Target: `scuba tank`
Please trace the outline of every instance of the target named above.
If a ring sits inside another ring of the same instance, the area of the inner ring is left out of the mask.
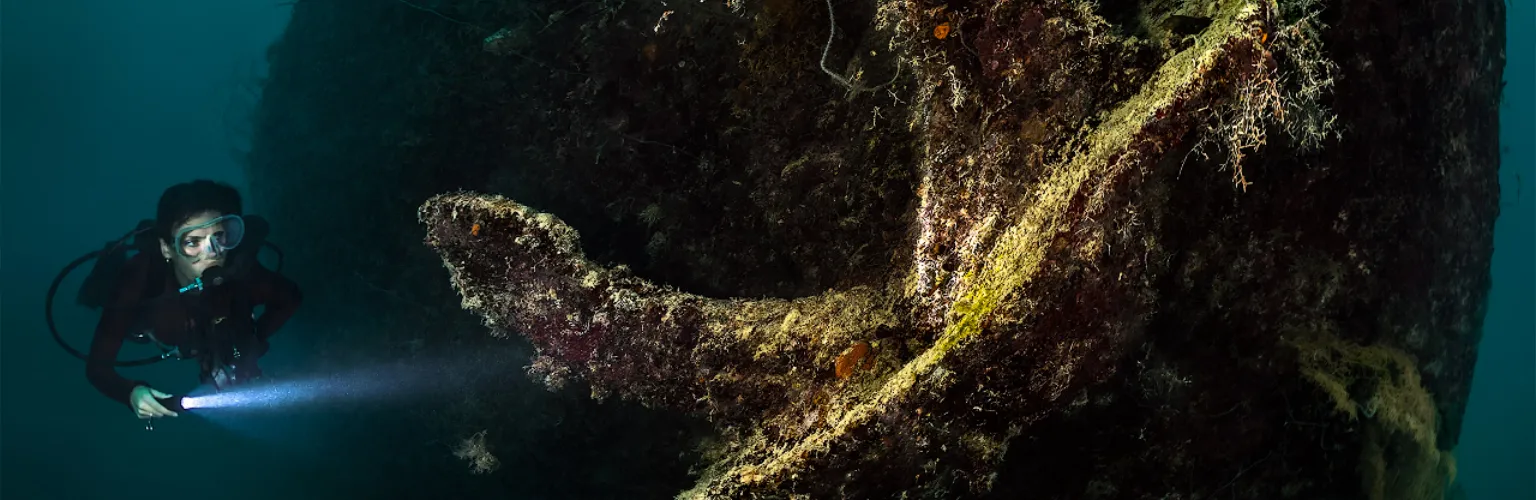
[[[102,309],[110,298],[115,287],[116,281],[127,261],[129,249],[141,252],[158,252],[158,246],[153,235],[145,237],[154,227],[154,221],[147,219],[139,222],[136,228],[117,240],[106,243],[101,251],[88,254],[70,265],[61,273],[60,278],[68,273],[73,267],[94,256],[97,261],[76,294],[76,304],[92,309]]]
[[[51,334],[60,347],[78,359],[87,360],[88,356],[71,346],[60,336],[52,314],[54,299],[63,280],[76,268],[93,259],[97,260],[76,294],[75,303],[97,311],[106,307],[117,287],[117,282],[130,256],[129,251],[159,253],[159,240],[153,233],[154,221],[146,219],[120,238],[105,244],[103,248],[85,254],[66,265],[51,283],[45,301],[45,319]],[[139,297],[150,297],[141,300],[141,306],[150,305],[161,300],[178,300],[188,292],[219,286],[260,264],[257,255],[262,248],[269,247],[276,253],[277,261],[274,271],[281,272],[284,257],[280,248],[266,239],[271,227],[263,217],[242,215],[246,228],[242,244],[231,251],[227,268],[211,268],[191,286],[181,289],[182,293],[156,298],[163,283],[156,280],[147,280]],[[180,355],[175,349],[160,345],[162,355],[127,361],[114,361],[117,367],[142,366]],[[136,331],[127,340],[139,343],[155,342],[153,337]]]

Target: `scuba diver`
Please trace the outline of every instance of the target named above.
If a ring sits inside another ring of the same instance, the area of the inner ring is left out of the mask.
[[[255,256],[266,239],[267,223],[257,216],[242,217],[240,193],[228,185],[206,180],[198,180],[169,187],[159,199],[155,220],[142,222],[133,234],[139,252],[131,258],[114,251],[126,242],[127,236],[101,256],[81,292],[81,303],[88,305],[87,295],[95,294],[102,310],[86,360],[86,378],[104,396],[127,405],[141,420],[178,415],[160,401],[172,397],[143,381],[126,379],[115,367],[148,363],[116,361],[125,340],[158,345],[165,354],[148,362],[173,357],[199,361],[201,381],[221,390],[262,377],[256,361],[267,352],[269,339],[295,312],[302,299],[297,284],[261,264]],[[256,306],[264,307],[259,317],[254,314]]]

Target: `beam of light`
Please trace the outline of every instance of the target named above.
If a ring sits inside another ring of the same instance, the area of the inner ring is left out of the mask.
[[[416,361],[410,364],[396,364],[299,379],[259,381],[218,392],[209,387],[200,387],[184,397],[182,407],[199,412],[211,410],[262,410],[320,406],[326,403],[358,403],[389,399],[408,399],[412,396],[456,384],[455,368],[465,368],[462,363]]]
[[[190,410],[241,408],[249,409],[291,407],[297,405],[310,404],[322,399],[356,397],[367,395],[379,396],[387,389],[378,382],[370,384],[368,379],[362,378],[351,380],[347,378],[261,382],[240,386],[225,391],[202,393],[207,390],[195,391],[183,399],[182,406]]]
[[[366,395],[381,395],[386,388],[377,382],[370,384],[365,380],[347,380],[323,379],[318,380],[260,383],[237,387],[226,391],[200,395],[188,395],[182,402],[184,408],[191,410],[224,409],[238,408],[245,409],[273,409],[313,403],[323,399],[354,399]]]
[[[210,394],[202,396],[189,396],[183,399],[182,405],[186,410],[242,407],[248,408],[257,407],[272,407],[303,402],[318,395],[292,383],[275,386],[257,387],[239,389],[228,392]]]
[[[323,369],[292,370],[296,366],[277,363],[265,369],[267,378],[219,391],[207,384],[186,392],[180,401],[182,424],[209,425],[245,438],[253,453],[296,453],[306,456],[322,456],[355,441],[373,441],[377,436],[361,422],[387,421],[405,412],[421,411],[424,401],[440,402],[445,396],[457,399],[463,391],[479,387],[531,384],[521,370],[527,358],[521,347],[511,343],[429,353],[416,353],[392,359],[372,358],[364,362],[343,367],[331,363]]]

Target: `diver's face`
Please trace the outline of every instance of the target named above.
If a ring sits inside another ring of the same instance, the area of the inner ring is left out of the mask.
[[[208,211],[195,215],[172,230],[173,241],[168,244],[165,240],[160,242],[162,256],[170,262],[177,276],[185,284],[200,276],[209,268],[218,265],[223,265],[227,252],[211,241],[216,238],[221,238],[225,233],[225,222],[208,224],[222,215],[216,212]]]

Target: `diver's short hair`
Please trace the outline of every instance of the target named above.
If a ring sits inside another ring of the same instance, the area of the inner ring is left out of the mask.
[[[236,189],[227,184],[210,180],[201,179],[174,185],[166,189],[159,199],[155,222],[155,227],[159,237],[163,241],[169,242],[176,227],[200,213],[211,211],[224,215],[242,215],[242,198]]]

